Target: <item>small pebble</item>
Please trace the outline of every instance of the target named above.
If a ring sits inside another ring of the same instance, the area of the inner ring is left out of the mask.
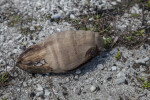
[[[146,60],[146,65],[149,66],[150,66],[150,60],[148,60],[147,62]]]
[[[104,70],[107,71],[109,69],[105,67]]]
[[[54,14],[56,15],[52,15],[51,18],[54,19],[62,18],[63,16],[60,14]]]
[[[126,74],[125,73],[121,71],[121,73],[120,71],[117,75],[117,78],[126,77]]]
[[[74,79],[78,80],[79,78],[79,76],[77,75],[75,75]]]
[[[66,78],[66,82],[69,82],[71,80],[68,78]]]
[[[81,72],[81,70],[77,69],[76,72],[76,74],[80,74]]]
[[[96,86],[92,85],[90,88],[90,91],[93,92],[96,90]]]
[[[114,80],[114,83],[117,85],[121,84],[126,82],[126,78],[121,77],[123,78],[118,78]]]
[[[140,71],[143,72],[145,71],[145,68],[141,66],[140,67]]]
[[[39,91],[41,92],[37,92],[36,95],[37,97],[38,95],[38,97],[43,95],[43,91]]]
[[[16,53],[14,54],[18,53],[18,49],[15,49],[11,52],[14,53]]]
[[[81,92],[81,88],[75,88],[75,93],[78,95],[80,95],[82,91]]]
[[[37,91],[43,91],[43,89],[41,85],[39,84],[37,84],[36,92]]]
[[[50,100],[49,97],[48,98],[44,98],[44,100]]]
[[[116,66],[112,66],[111,70],[112,68],[112,71],[116,71],[117,69],[117,67]]]
[[[143,11],[139,8],[139,5],[135,4],[137,5],[135,5],[130,9],[130,13],[133,14],[139,14]]]
[[[116,5],[118,4],[114,1],[115,2],[111,2],[112,5]]]
[[[71,14],[70,17],[71,19],[75,19],[76,18],[75,15]]]
[[[35,30],[34,26],[32,26],[31,25],[30,30]]]
[[[89,21],[92,21],[93,19],[94,18],[89,18]]]
[[[116,50],[114,49],[110,51],[110,52],[108,53],[112,55],[116,53]]]
[[[27,83],[25,82],[23,82],[23,86],[26,87],[27,87]]]
[[[117,0],[117,2],[121,2],[121,0]]]
[[[45,95],[48,96],[50,96],[50,91],[46,89],[45,91]]]
[[[21,38],[21,34],[18,34],[18,37],[17,35],[16,40],[20,40]]]
[[[104,68],[105,67],[101,64],[98,64],[97,67],[98,69],[103,70]]]

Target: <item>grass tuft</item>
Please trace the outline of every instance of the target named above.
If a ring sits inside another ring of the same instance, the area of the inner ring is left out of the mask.
[[[3,72],[5,73],[1,73],[0,76],[0,87],[3,86],[7,86],[9,81],[11,80],[11,74],[10,76],[9,72]]]
[[[117,60],[121,59],[120,52],[116,52],[118,53],[114,56],[116,59]]]

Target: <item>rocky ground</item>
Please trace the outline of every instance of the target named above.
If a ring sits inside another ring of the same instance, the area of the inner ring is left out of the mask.
[[[149,100],[150,98],[150,10],[150,0],[132,0],[131,1],[125,0],[0,0],[0,100]],[[79,30],[77,29],[86,30],[90,30],[99,32],[105,40],[105,48],[98,56],[79,68],[65,74],[55,74],[51,73],[43,74],[30,74],[18,68],[15,64],[17,57],[28,47],[45,39],[48,35],[65,30]]]

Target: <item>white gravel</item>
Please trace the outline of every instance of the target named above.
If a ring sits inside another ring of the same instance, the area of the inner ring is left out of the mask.
[[[121,100],[120,97],[123,100],[148,100],[150,97],[150,91],[146,89],[142,91],[141,85],[136,78],[144,78],[146,79],[150,74],[145,72],[150,65],[150,47],[147,43],[137,49],[130,50],[124,47],[116,47],[109,51],[103,51],[96,57],[76,70],[65,74],[58,74],[48,73],[44,75],[38,74],[32,75],[16,67],[15,64],[18,55],[28,47],[34,44],[44,40],[47,36],[64,30],[76,30],[67,22],[63,21],[59,23],[55,21],[51,21],[51,19],[58,20],[67,16],[68,16],[72,19],[76,19],[78,15],[81,15],[89,13],[95,14],[95,8],[103,10],[111,9],[117,4],[122,2],[123,0],[63,0],[0,0],[0,72],[10,71],[14,70],[15,71],[10,73],[15,77],[10,81],[10,85],[6,87],[0,87],[0,99],[5,98],[8,100],[40,100],[46,98],[43,100],[53,100],[54,98],[58,98],[61,100]],[[125,12],[122,16],[116,16],[116,23],[112,24],[121,35],[124,32],[129,28],[132,30],[136,30],[142,26],[142,18],[141,14],[142,10],[137,3],[130,8],[129,12]],[[4,18],[3,13],[6,15],[12,14],[14,13],[21,14],[26,17],[31,16],[38,20],[31,23],[23,26],[29,26],[30,30],[35,30],[35,26],[40,26],[43,28],[39,31],[27,35],[23,35],[20,30],[20,24],[10,28],[7,24],[9,20]],[[117,61],[115,57],[114,57],[118,51],[121,52],[122,56],[125,60],[121,59]],[[136,13],[140,15],[138,18],[132,18],[131,15],[132,13]],[[150,15],[147,15],[145,19],[148,22],[150,19]],[[51,15],[47,18],[44,16]],[[89,20],[91,21],[94,19],[90,18]],[[150,13],[146,10],[145,13]],[[97,91],[98,87],[101,90]],[[145,48],[142,47],[145,46]]]

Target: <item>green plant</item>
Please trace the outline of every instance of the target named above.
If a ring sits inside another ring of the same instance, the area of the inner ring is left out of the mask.
[[[145,1],[143,0],[137,0],[137,2],[140,2],[138,3]]]
[[[81,28],[80,26],[80,30],[88,30],[86,26],[82,26]]]
[[[31,30],[30,27],[25,27],[21,28],[21,33],[24,35],[31,34],[38,31],[41,31],[42,27],[40,26],[34,26],[34,30]]]
[[[35,30],[35,31],[39,31],[43,28],[40,26],[34,26]]]
[[[21,28],[21,33],[25,35],[27,35],[29,33],[33,33],[34,31],[35,30],[30,30],[30,28],[28,27],[23,27],[25,28]]]
[[[11,16],[10,15],[8,25],[9,27],[13,27],[15,25],[20,23],[21,19],[21,17],[19,15],[15,14]]]
[[[117,59],[115,60],[119,60],[121,58],[120,53],[121,52],[117,52],[117,53],[114,57]]]
[[[141,36],[145,37],[144,36],[145,29],[143,29],[132,33],[132,35]]]
[[[33,20],[36,21],[38,20],[34,18],[29,16],[25,17],[24,16],[20,14],[21,15],[15,14],[13,14],[8,17],[9,20],[7,24],[9,27],[14,27],[14,26],[22,23],[26,24],[24,23],[31,23]]]
[[[5,86],[10,79],[11,75],[7,72],[2,73],[4,74],[0,74],[0,86]]]
[[[109,26],[100,32],[100,34],[106,31],[110,28],[110,24]]]
[[[140,16],[139,14],[133,13],[132,12],[131,17],[132,17],[136,18]]]
[[[88,1],[86,1],[85,4],[88,5],[91,3]]]
[[[106,38],[104,40],[104,45],[108,45],[108,44],[112,43],[112,38],[110,37]]]
[[[113,44],[113,41],[111,37],[106,37],[108,38],[104,38],[104,47],[105,49],[109,49],[112,48]]]
[[[150,88],[150,82],[148,82],[148,81],[143,79],[142,89],[144,90]]]
[[[147,5],[146,3],[146,7],[150,8],[150,0],[148,0]]]
[[[145,31],[145,29],[138,31],[136,35],[139,36],[143,36],[144,38],[144,34],[143,34]]]
[[[1,98],[1,100],[7,100],[7,98]]]
[[[96,15],[96,18],[99,19],[100,17],[100,15]]]
[[[46,15],[45,16],[46,19],[50,19],[51,17],[52,16],[48,14]]]
[[[26,22],[32,22],[33,20],[36,21],[38,20],[32,17],[28,17],[26,18],[21,20],[21,21]]]
[[[132,37],[130,36],[124,36],[123,38],[127,41],[131,41],[132,39]]]

